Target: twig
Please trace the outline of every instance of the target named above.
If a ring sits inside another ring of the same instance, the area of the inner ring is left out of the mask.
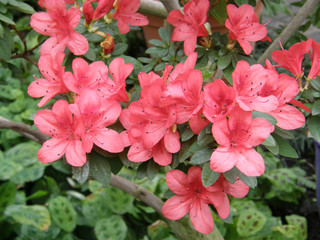
[[[258,59],[258,63],[260,64],[264,64],[266,59],[270,58],[272,52],[280,49],[279,40],[279,38],[282,44],[286,43],[307,17],[310,16],[311,12],[320,1],[318,0],[307,0],[303,7],[298,11],[296,15],[290,22],[287,26],[273,42],[260,58]]]
[[[0,116],[0,129],[10,129],[17,132],[26,137],[41,144],[47,140],[49,138],[46,135],[36,130],[32,130],[31,127],[31,126],[21,123],[10,121],[7,119]]]

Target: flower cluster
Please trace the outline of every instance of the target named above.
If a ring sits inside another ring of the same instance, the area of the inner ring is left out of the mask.
[[[311,40],[301,43],[287,50],[275,51],[272,56],[279,65],[273,66],[268,60],[264,66],[257,64],[250,65],[245,61],[238,61],[232,75],[232,85],[224,77],[204,84],[202,72],[194,67],[198,58],[195,52],[198,37],[205,37],[209,34],[205,27],[209,5],[209,0],[192,0],[185,5],[182,12],[175,10],[170,13],[167,19],[175,28],[172,35],[172,41],[184,41],[184,51],[187,56],[186,61],[175,66],[167,65],[162,75],[152,71],[148,73],[140,72],[138,78],[141,89],[139,100],[130,102],[126,89],[126,80],[134,69],[133,65],[120,58],[113,59],[108,66],[102,61],[95,61],[90,64],[81,58],[75,58],[72,63],[72,72],[66,72],[63,65],[66,46],[75,55],[84,55],[88,50],[88,40],[74,29],[80,22],[81,12],[76,5],[67,9],[66,4],[74,4],[74,1],[56,0],[40,0],[38,4],[48,11],[32,15],[31,24],[35,31],[51,37],[42,45],[38,68],[44,78],[36,79],[29,87],[28,92],[31,97],[43,97],[38,105],[41,107],[58,94],[64,94],[66,100],[58,100],[53,105],[52,110],[45,109],[38,112],[34,119],[35,126],[52,138],[44,143],[38,154],[39,160],[44,163],[56,161],[64,155],[68,163],[74,166],[82,166],[86,161],[86,154],[90,153],[95,145],[103,150],[113,153],[118,153],[129,147],[127,158],[133,162],[143,162],[152,159],[161,166],[167,166],[172,162],[173,154],[178,153],[181,148],[179,125],[188,125],[194,134],[198,134],[211,123],[212,136],[215,142],[210,159],[210,168],[215,172],[224,173],[236,167],[242,173],[250,177],[263,175],[265,168],[263,158],[254,148],[264,142],[276,127],[264,118],[253,116],[257,112],[272,116],[277,121],[276,126],[288,130],[299,128],[305,123],[304,115],[291,104],[302,106],[295,98],[299,92],[299,84],[295,78],[276,71],[276,67],[282,67],[292,72],[294,76],[301,78],[302,74],[301,64],[304,54],[310,52],[312,64],[308,79],[314,78],[320,73],[318,65],[320,50],[319,44]],[[186,174],[179,170],[173,170],[167,173],[166,179],[168,186],[176,195],[165,203],[163,209],[164,216],[175,221],[189,213],[193,225],[198,232],[210,233],[214,225],[209,205],[213,205],[222,219],[229,215],[230,207],[227,194],[242,199],[248,192],[249,188],[239,179],[232,185],[222,176],[210,186],[206,187],[201,182],[201,166],[192,166]],[[117,20],[119,33],[128,33],[129,25],[140,26],[148,24],[148,20],[137,12],[140,0],[99,0],[94,10],[92,3],[98,0],[86,0],[81,8],[86,27],[104,17],[108,23],[111,18]],[[246,55],[251,54],[253,42],[269,40],[265,26],[260,24],[251,6],[246,4],[238,7],[228,4],[227,9],[228,17],[224,25],[230,30],[228,48],[231,52],[237,41]],[[108,34],[109,39],[102,43],[105,52],[115,47],[113,40]],[[125,130],[120,133],[109,127],[119,119]],[[128,108],[123,109],[119,102],[126,103]]]

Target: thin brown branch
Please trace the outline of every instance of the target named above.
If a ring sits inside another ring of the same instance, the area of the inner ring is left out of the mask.
[[[264,64],[265,60],[270,58],[272,52],[276,50],[280,50],[280,46],[279,42],[279,38],[282,44],[285,44],[290,38],[297,30],[306,18],[310,15],[312,11],[315,7],[320,1],[318,0],[307,0],[305,4],[301,8],[287,26],[273,42],[260,58],[258,59],[258,63],[260,64]]]
[[[24,38],[21,34],[17,29],[15,26],[16,25],[11,25],[11,26],[17,34],[23,43],[24,47],[24,52],[28,51],[27,50],[27,47],[26,42]]]
[[[21,123],[17,122],[14,122],[0,116],[0,129],[10,129],[28,138],[41,144],[47,140],[48,138],[49,137],[42,133],[37,130],[33,130],[32,131],[31,126]]]

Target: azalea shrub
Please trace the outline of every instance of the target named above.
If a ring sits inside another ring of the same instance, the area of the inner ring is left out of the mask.
[[[27,72],[24,62],[15,61],[21,58],[33,65],[34,76],[26,74],[27,84],[15,85],[16,91],[3,84],[0,96],[6,100],[1,106],[11,103],[2,116],[10,120],[34,125],[32,132],[25,132],[19,128],[10,128],[42,144],[39,148],[33,143],[20,143],[21,139],[9,142],[0,158],[7,170],[0,171],[0,179],[6,182],[0,186],[0,193],[7,196],[0,210],[14,222],[21,224],[21,228],[15,232],[29,240],[35,233],[40,239],[47,238],[71,239],[82,234],[79,225],[95,229],[84,238],[111,239],[132,239],[146,237],[150,239],[175,239],[172,233],[178,234],[172,221],[190,219],[191,224],[184,223],[184,227],[193,229],[202,234],[229,239],[243,238],[258,239],[307,239],[307,223],[304,217],[292,214],[283,216],[286,220],[273,216],[271,210],[257,196],[267,200],[288,202],[296,204],[307,188],[316,189],[314,178],[308,179],[306,170],[299,168],[298,163],[290,168],[282,164],[280,158],[304,158],[287,142],[295,138],[291,130],[307,129],[311,138],[320,141],[319,126],[319,108],[320,44],[311,38],[300,41],[287,48],[273,51],[270,58],[259,64],[253,54],[256,42],[272,42],[265,25],[261,24],[255,11],[256,1],[217,1],[201,0],[181,1],[181,8],[170,11],[166,19],[171,26],[159,28],[159,38],[149,42],[152,46],[139,56],[129,56],[132,31],[149,24],[148,18],[139,12],[140,0],[38,0],[37,12],[29,5],[21,1],[5,1],[0,4],[6,8],[1,15],[0,41],[4,49],[0,54],[3,66],[13,70],[20,68]],[[131,181],[122,183],[132,187],[134,181],[165,200],[160,212],[164,218],[156,222],[159,212],[148,200],[127,190],[131,195],[114,188],[118,176]],[[224,26],[226,34],[214,31],[207,16],[213,16]],[[26,196],[16,189],[30,181],[37,181],[30,194]],[[129,230],[125,218],[134,228],[139,226],[139,220],[149,225],[148,229],[136,234]],[[30,25],[12,21],[22,13],[30,14]],[[29,153],[35,157],[26,164],[22,160]],[[8,130],[1,135],[10,134],[19,139],[19,135]],[[30,200],[41,203],[30,206],[26,203]],[[15,151],[21,151],[21,157],[13,156]],[[13,158],[12,162],[6,163],[4,158]],[[135,197],[151,206],[142,205]],[[23,147],[31,151],[23,154]],[[140,182],[146,176],[149,182]],[[5,218],[3,227],[10,221]],[[29,31],[25,37],[21,31]],[[15,81],[4,79],[10,84]],[[55,177],[60,178],[60,185]]]

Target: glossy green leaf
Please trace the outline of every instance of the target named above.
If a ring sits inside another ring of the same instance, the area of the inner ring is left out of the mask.
[[[89,176],[89,170],[90,168],[88,160],[82,167],[72,167],[72,170],[73,178],[79,182],[81,184],[85,183]]]
[[[55,224],[62,229],[67,232],[71,232],[75,229],[76,225],[77,218],[76,213],[71,203],[67,198],[60,196],[50,200],[49,205],[49,210],[52,218]]]
[[[108,239],[113,240],[123,240],[126,238],[127,232],[127,227],[125,223],[121,217],[115,215],[111,217],[99,220],[95,226],[94,231],[96,236],[98,240],[104,240]]]
[[[24,205],[11,205],[5,210],[5,215],[8,216],[12,217],[15,221],[22,224],[31,225],[41,230],[46,230],[50,227],[51,223],[50,215],[49,212],[46,207],[39,205],[26,206]]]
[[[14,8],[14,9],[27,14],[31,14],[35,13],[35,10],[29,5],[23,2],[14,0],[11,0],[7,2]]]
[[[109,163],[105,157],[93,151],[88,156],[88,160],[90,167],[89,173],[93,178],[101,183],[105,186],[107,186],[110,184],[111,178],[111,167]]]
[[[220,176],[220,173],[215,172],[211,170],[210,166],[210,162],[206,163],[205,163],[202,170],[202,174],[201,176],[203,185],[206,187],[207,187],[213,184],[217,181]]]
[[[204,148],[197,152],[191,157],[190,162],[192,164],[198,165],[210,161],[210,158],[212,154],[213,150],[206,148]]]

